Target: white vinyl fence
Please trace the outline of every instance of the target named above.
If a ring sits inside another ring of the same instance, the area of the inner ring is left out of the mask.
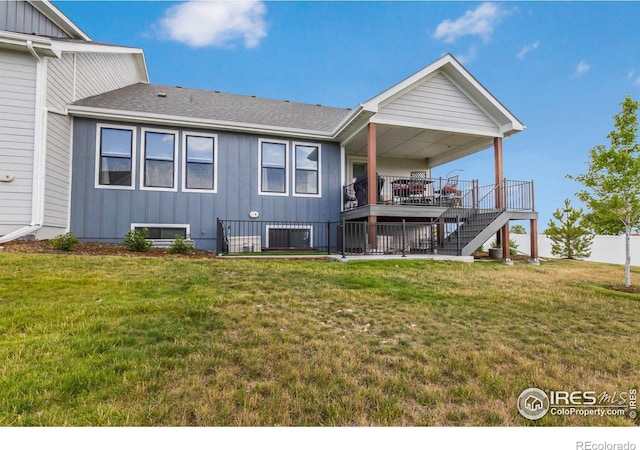
[[[595,236],[591,248],[591,256],[584,260],[589,261],[619,264],[624,264],[625,260],[625,236],[607,236],[600,235]],[[555,257],[551,252],[551,241],[545,234],[538,234],[539,257],[544,258],[551,258]],[[518,234],[510,233],[510,237],[518,246],[517,250],[530,255],[530,238],[528,234]],[[631,250],[631,265],[636,266],[640,266],[640,236],[631,236],[630,246]],[[490,246],[486,243],[485,248]]]

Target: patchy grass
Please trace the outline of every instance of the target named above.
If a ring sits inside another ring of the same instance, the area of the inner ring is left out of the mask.
[[[618,266],[570,261],[553,261],[538,267],[519,264],[509,268],[498,263],[467,264],[425,261],[360,262],[345,264],[320,261],[206,260],[4,254],[0,258],[0,425],[79,425],[122,426],[176,425],[206,426],[303,425],[345,426],[350,425],[631,425],[631,419],[548,415],[535,423],[522,418],[516,410],[517,396],[526,388],[620,392],[638,387],[640,302],[628,297],[605,295],[591,286],[611,284],[621,276]]]

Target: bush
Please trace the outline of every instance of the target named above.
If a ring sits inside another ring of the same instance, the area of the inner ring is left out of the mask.
[[[70,231],[62,235],[59,235],[49,240],[49,242],[54,249],[57,250],[68,251],[72,251],[75,246],[80,242]]]
[[[185,239],[177,235],[175,235],[175,239],[171,245],[167,250],[168,253],[173,254],[186,254],[190,253],[193,249],[193,245],[186,242],[189,238],[188,234]]]
[[[152,243],[146,240],[147,232],[147,228],[140,230],[131,230],[127,233],[123,242],[124,246],[131,251],[140,252],[146,252],[152,247]]]

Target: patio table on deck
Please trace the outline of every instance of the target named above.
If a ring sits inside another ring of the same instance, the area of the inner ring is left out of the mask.
[[[392,190],[394,199],[398,198],[400,203],[429,203],[426,201],[432,199],[429,193],[429,185],[433,183],[433,180],[427,179],[419,180],[407,178],[408,179],[399,179],[392,181]]]

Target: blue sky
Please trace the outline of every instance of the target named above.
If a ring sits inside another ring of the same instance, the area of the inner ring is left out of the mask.
[[[539,230],[544,230],[554,209],[561,206],[565,197],[578,204],[573,194],[581,187],[564,176],[584,172],[590,147],[608,142],[606,137],[613,127],[613,118],[626,94],[640,100],[640,26],[640,3],[630,2],[250,2],[114,2],[53,1],[67,15],[94,40],[144,48],[151,82],[342,107],[355,107],[449,52],[456,56],[474,76],[526,125],[527,129],[504,142],[505,176],[510,179],[536,181],[536,208],[540,213]],[[434,170],[434,176],[444,176],[449,169],[463,169],[462,179],[478,178],[483,185],[493,180],[493,154],[491,148],[466,159]]]

